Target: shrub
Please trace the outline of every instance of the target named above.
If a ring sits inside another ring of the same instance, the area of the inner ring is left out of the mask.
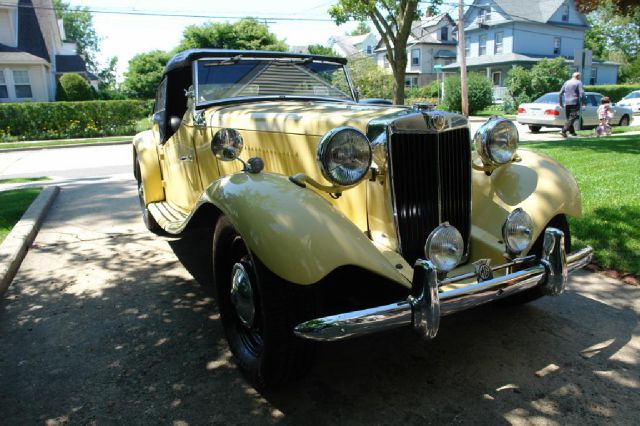
[[[83,77],[78,74],[73,73],[69,73],[61,76],[59,79],[57,99],[59,100],[74,101],[84,101],[94,99],[94,94],[88,82]]]
[[[591,91],[600,93],[611,98],[612,102],[617,102],[619,101],[630,92],[636,90],[640,90],[640,84],[631,84],[627,85],[591,85],[585,86],[585,91]]]
[[[570,68],[567,66],[564,58],[558,58],[550,59],[544,58],[530,69],[526,69],[520,66],[516,66],[509,70],[507,74],[506,85],[514,101],[509,103],[509,105],[515,104],[515,108],[518,104],[530,102],[547,93],[560,90],[563,84],[570,76]]]
[[[73,102],[31,103],[10,103],[0,104],[0,137],[4,140],[18,139],[23,140],[111,136],[118,135],[131,135],[135,133],[136,122],[150,114],[152,110],[153,101],[129,101],[95,101]]]
[[[468,73],[468,92],[469,114],[471,115],[478,111],[484,109],[492,104],[492,83],[488,78],[479,73]],[[450,76],[445,79],[445,85],[443,102],[440,107],[444,110],[455,112],[461,112],[461,83],[460,76]]]

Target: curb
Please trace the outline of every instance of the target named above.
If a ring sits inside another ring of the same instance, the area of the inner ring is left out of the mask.
[[[0,298],[4,295],[20,266],[27,252],[28,248],[34,240],[37,234],[49,208],[53,202],[60,190],[59,186],[50,186],[43,189],[18,222],[0,245]]]
[[[19,148],[21,147],[13,148],[0,148],[0,153],[14,152],[25,151],[30,151],[48,149],[55,149],[74,148],[78,147],[99,146],[121,145],[126,144],[131,144],[131,140],[127,140],[123,141],[104,142],[88,143],[83,143],[64,145],[43,146],[29,147]]]

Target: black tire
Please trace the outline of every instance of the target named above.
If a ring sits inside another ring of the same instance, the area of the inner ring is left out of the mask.
[[[138,159],[134,156],[134,175],[136,179],[137,185],[137,190],[138,198],[142,214],[144,224],[147,229],[155,234],[162,235],[164,231],[158,224],[152,215],[149,211],[145,203],[144,198],[144,185],[143,185],[140,171],[140,167]]]
[[[248,250],[241,236],[227,217],[221,216],[216,225],[213,237],[213,269],[214,285],[223,327],[231,350],[241,371],[252,384],[261,389],[268,388],[296,378],[305,373],[311,366],[315,358],[316,344],[293,335],[293,328],[300,323],[319,316],[319,302],[315,289],[308,286],[300,286],[284,281],[266,268],[253,253]],[[250,282],[254,312],[250,325],[241,319],[241,315],[232,302],[232,275],[235,265],[239,264],[245,269]]]
[[[619,123],[619,126],[629,126],[630,121],[630,117],[627,115],[623,115]]]
[[[531,133],[539,133],[541,129],[542,126],[536,125],[530,125],[528,126]]]
[[[538,286],[506,298],[501,301],[509,305],[518,305],[528,303],[544,296],[544,294],[539,286]],[[568,254],[571,250],[571,237],[568,223],[566,217],[563,215],[558,215],[551,220],[545,228],[553,227],[563,231],[564,235],[565,249]],[[535,254],[539,259],[542,254],[542,248],[544,236],[544,230],[537,239],[528,254],[530,255]]]

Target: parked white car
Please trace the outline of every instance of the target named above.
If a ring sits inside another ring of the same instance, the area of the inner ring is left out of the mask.
[[[636,90],[629,93],[621,100],[615,105],[624,107],[629,108],[635,113],[640,113],[640,90]]]
[[[527,125],[532,133],[538,133],[542,127],[556,127],[561,128],[566,121],[565,110],[559,106],[559,92],[551,92],[542,96],[531,103],[521,104],[518,109],[517,116],[517,121],[521,124]],[[581,109],[581,118],[574,123],[574,129],[577,130],[596,127],[599,123],[597,113],[597,109],[601,102],[603,95],[599,93],[591,92],[585,92],[587,105]],[[611,124],[625,126],[629,125],[633,113],[631,109],[623,106],[618,103],[613,106],[614,116],[611,120]]]

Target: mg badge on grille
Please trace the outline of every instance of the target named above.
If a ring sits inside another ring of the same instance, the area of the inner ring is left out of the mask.
[[[490,265],[492,259],[481,259],[473,263],[474,268],[476,276],[478,282],[481,282],[493,279],[493,271]]]
[[[432,125],[435,130],[437,131],[441,131],[445,128],[446,124],[446,120],[445,116],[441,115],[432,115],[431,117],[430,115]]]

